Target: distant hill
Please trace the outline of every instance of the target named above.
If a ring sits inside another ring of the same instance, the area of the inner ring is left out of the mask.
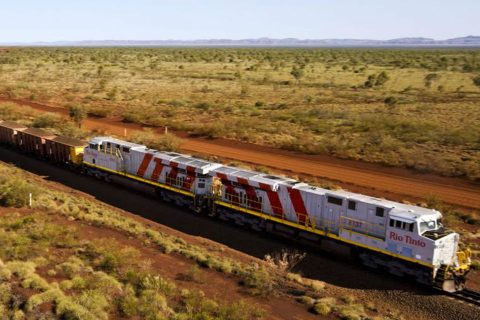
[[[97,47],[120,46],[146,46],[150,47],[183,46],[205,46],[210,47],[221,46],[288,47],[413,47],[430,46],[439,47],[450,46],[473,47],[480,47],[480,36],[467,36],[443,40],[437,40],[429,38],[415,37],[386,40],[358,39],[305,39],[289,38],[277,39],[269,38],[241,39],[237,40],[229,39],[212,39],[190,40],[98,40],[72,41],[44,42],[22,43],[0,43],[0,45],[7,46],[62,46]]]

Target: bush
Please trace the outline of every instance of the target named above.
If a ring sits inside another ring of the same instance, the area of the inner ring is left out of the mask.
[[[56,114],[49,113],[45,113],[45,114],[40,115],[35,118],[32,123],[32,126],[36,128],[52,128],[56,126],[60,123],[62,122],[62,120],[60,116]]]
[[[4,178],[0,178],[0,205],[8,207],[16,207],[18,208],[26,206],[29,202],[29,196],[31,193],[33,198],[37,193],[37,189],[36,186],[31,184],[23,179],[14,178],[8,179]]]
[[[70,278],[81,271],[82,270],[84,266],[83,261],[78,258],[74,256],[72,256],[68,258],[68,260],[56,266],[57,269],[62,271],[66,276]]]
[[[309,296],[302,296],[298,298],[297,297],[297,301],[304,304],[313,306],[315,304],[316,300],[313,298]]]
[[[202,283],[201,271],[199,267],[196,265],[194,265],[182,275],[182,279],[188,281],[196,282],[198,283]]]
[[[333,309],[336,305],[336,301],[335,298],[331,297],[326,297],[318,300],[313,307],[312,310],[314,313],[325,316],[331,313]]]
[[[351,304],[347,305],[339,306],[338,309],[339,317],[344,320],[362,320],[366,316],[363,305],[357,304]]]
[[[475,85],[479,87],[480,87],[480,75],[477,76],[472,79],[472,80]]]
[[[36,267],[34,263],[29,261],[11,261],[6,264],[6,268],[8,268],[12,273],[13,274],[23,279],[30,276],[35,273],[35,269]]]
[[[242,276],[242,279],[240,283],[250,289],[250,292],[255,295],[265,296],[272,292],[274,285],[274,281],[269,271],[264,267],[257,264],[252,264],[245,270]]]
[[[177,152],[180,151],[180,147],[182,142],[182,140],[173,134],[168,133],[168,134],[157,135],[153,131],[149,130],[145,130],[140,132],[136,132],[132,134],[130,138],[133,142],[145,145],[150,148],[155,149],[161,151],[173,151]]]
[[[29,288],[43,291],[48,290],[50,286],[49,285],[47,281],[37,274],[35,273],[25,278],[22,283],[22,287],[27,288]]]
[[[108,116],[110,112],[109,111],[108,109],[104,108],[92,108],[88,110],[88,115],[94,117],[100,118],[104,118]]]

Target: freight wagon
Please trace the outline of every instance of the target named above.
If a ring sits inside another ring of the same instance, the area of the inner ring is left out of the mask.
[[[57,163],[66,164],[72,164],[77,166],[81,166],[82,164],[84,150],[87,144],[86,142],[76,139],[60,136],[56,136],[52,138],[50,137],[45,139],[45,146],[46,150],[45,157],[53,162]]]
[[[19,131],[15,138],[16,138],[15,144],[24,152],[28,153],[35,154],[41,157],[46,157],[46,139],[51,139],[55,137],[55,135],[47,131],[41,129],[33,128],[29,128],[25,130]]]
[[[1,121],[0,124],[0,143],[12,145],[15,144],[18,132],[28,129],[27,127],[17,123],[9,121]]]

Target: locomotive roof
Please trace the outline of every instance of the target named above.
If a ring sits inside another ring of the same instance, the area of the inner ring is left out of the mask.
[[[436,210],[422,207],[414,205],[406,204],[360,194],[346,191],[342,190],[331,190],[323,189],[325,194],[335,196],[341,197],[347,199],[366,203],[381,207],[383,207],[387,209],[391,209],[390,214],[405,219],[416,220],[422,216],[426,217],[427,216],[437,215],[440,213]]]
[[[182,154],[176,152],[160,151],[154,149],[150,149],[143,145],[130,142],[118,139],[111,137],[107,136],[105,137],[96,137],[91,139],[89,143],[95,143],[97,144],[105,141],[127,147],[133,150],[141,152],[149,153],[153,154],[155,158],[159,158],[168,162],[172,161],[182,165],[194,167],[198,169],[200,173],[205,174],[211,170],[222,165],[197,158],[192,157],[188,155]]]
[[[103,142],[104,141],[117,144],[123,146],[130,148],[142,148],[146,149],[146,146],[139,144],[134,143],[127,141],[122,140],[108,136],[101,136],[99,137],[95,137],[90,140],[90,143],[94,144],[98,144]]]
[[[272,187],[272,190],[277,190],[278,186],[282,184],[290,186],[300,186],[305,184],[290,178],[286,177],[263,173],[255,171],[242,169],[234,167],[221,165],[220,167],[216,168],[212,171],[212,175],[219,173],[225,174],[225,175],[237,178],[243,178],[251,181],[268,185]]]
[[[255,182],[265,184],[271,186],[272,190],[277,190],[280,185],[284,185],[298,189],[310,193],[321,195],[330,195],[373,205],[390,209],[390,215],[409,220],[416,220],[422,217],[432,216],[441,214],[438,211],[413,205],[405,204],[342,190],[330,190],[314,186],[286,177],[263,173],[224,165],[192,157],[188,155],[172,152],[159,151],[148,149],[143,145],[133,143],[109,137],[96,137],[91,140],[92,143],[98,143],[102,141],[106,141],[133,148],[136,150],[154,153],[155,157],[158,157],[168,161],[172,161],[201,169],[202,173],[215,176],[216,173],[221,173],[231,177],[242,178]]]

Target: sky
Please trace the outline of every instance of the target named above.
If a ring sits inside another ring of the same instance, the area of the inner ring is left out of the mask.
[[[325,39],[330,38],[373,39],[386,39],[421,36],[438,40],[469,35],[480,35],[480,0],[222,0],[37,0],[0,0],[0,42],[15,42],[101,40],[159,40],[174,39],[183,40],[228,38],[237,39],[266,37],[277,38]]]

